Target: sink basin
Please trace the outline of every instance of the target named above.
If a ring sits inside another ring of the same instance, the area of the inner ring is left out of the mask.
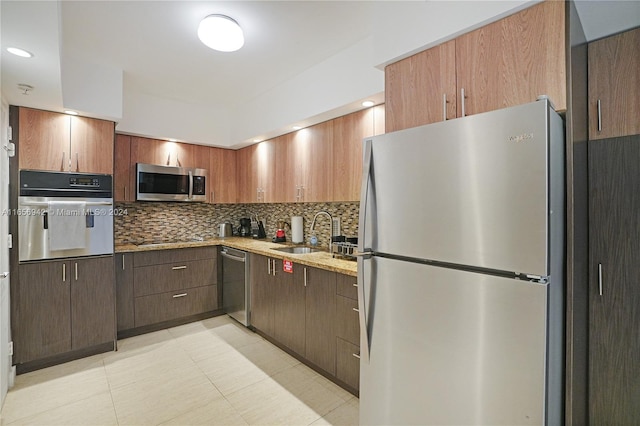
[[[323,250],[315,248],[309,247],[283,247],[281,248],[276,248],[273,250],[280,251],[285,253],[298,254],[305,254],[322,251]]]

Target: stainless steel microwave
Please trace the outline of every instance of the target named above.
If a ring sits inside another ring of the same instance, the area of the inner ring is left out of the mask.
[[[136,163],[136,199],[140,201],[185,201],[189,202],[206,201],[206,190],[207,170],[203,169],[165,166]]]

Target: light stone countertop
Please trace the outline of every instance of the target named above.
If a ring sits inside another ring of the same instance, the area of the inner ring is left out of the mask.
[[[285,253],[273,249],[298,245],[291,243],[276,243],[266,240],[258,240],[250,238],[234,237],[227,238],[215,238],[203,241],[182,242],[150,244],[117,244],[115,247],[115,253],[123,253],[173,249],[208,246],[226,246],[253,253],[280,259],[287,259],[300,264],[327,270],[351,276],[357,276],[357,266],[356,261],[333,258],[328,251],[322,251],[305,254],[297,254]]]

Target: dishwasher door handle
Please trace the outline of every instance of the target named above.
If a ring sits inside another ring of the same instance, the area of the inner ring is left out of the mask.
[[[245,257],[239,257],[229,254],[226,252],[222,251],[221,254],[222,256],[230,259],[236,261],[243,262],[244,264],[245,260]]]

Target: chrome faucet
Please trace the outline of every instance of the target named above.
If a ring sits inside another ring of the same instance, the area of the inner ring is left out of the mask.
[[[330,220],[330,235],[328,247],[331,254],[332,246],[333,228],[333,219],[330,213],[326,212],[328,211],[320,210],[322,211],[317,212],[314,217],[310,228],[310,232],[313,232],[314,230],[315,225],[317,217],[321,214],[324,214],[328,216]]]

